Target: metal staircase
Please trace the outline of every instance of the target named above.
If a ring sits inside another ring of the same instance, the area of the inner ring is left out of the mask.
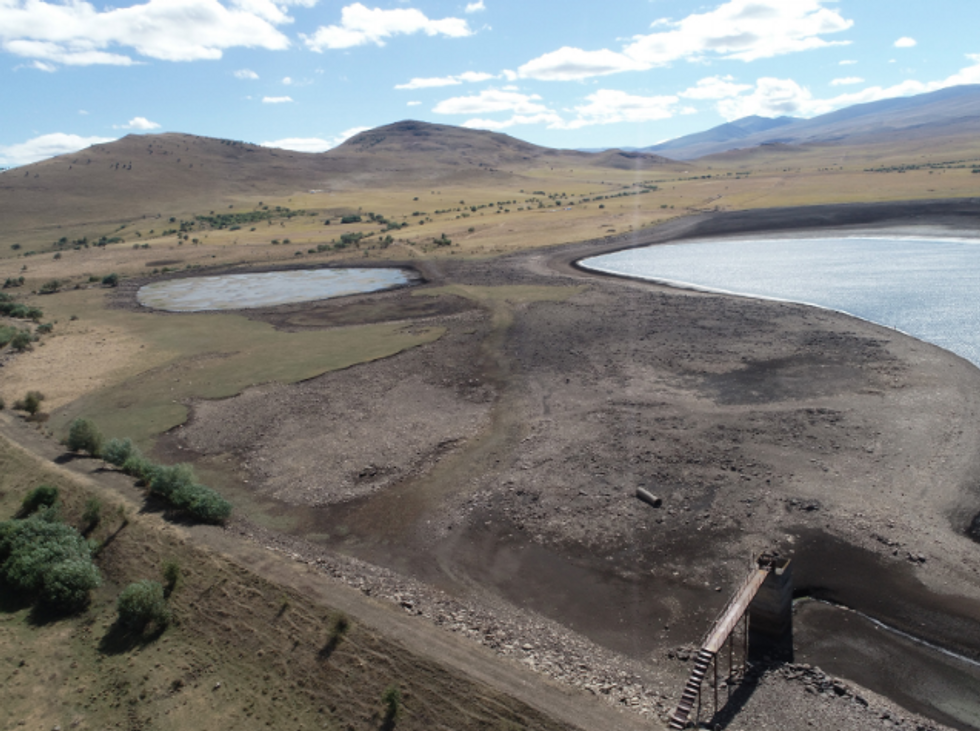
[[[716,654],[702,648],[697,655],[694,667],[685,687],[680,702],[670,718],[669,727],[673,729],[684,729],[687,724],[690,714],[698,700],[703,680]]]
[[[685,686],[680,702],[670,717],[669,729],[686,729],[692,711],[698,702],[704,678],[716,657],[718,652],[729,638],[746,612],[752,600],[772,569],[772,564],[760,564],[749,575],[721,612],[702,642],[701,648],[696,657],[695,665]]]

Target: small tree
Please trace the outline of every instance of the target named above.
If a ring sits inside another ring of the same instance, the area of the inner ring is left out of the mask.
[[[75,452],[85,451],[94,457],[100,456],[104,439],[102,434],[96,425],[90,420],[79,418],[71,422],[67,444],[68,449]]]
[[[89,530],[93,529],[97,526],[101,519],[101,501],[94,497],[87,500],[82,516],[83,521]]]
[[[400,714],[401,709],[402,697],[400,690],[395,684],[385,689],[380,698],[385,709],[384,714],[384,722],[386,726],[392,726]]]
[[[42,485],[30,491],[25,497],[22,502],[22,512],[25,514],[30,514],[42,507],[48,507],[52,506],[58,501],[59,491],[57,487],[49,485]]]
[[[28,330],[24,329],[17,332],[13,337],[10,342],[11,347],[18,352],[23,352],[31,349],[33,340],[32,334]]]
[[[117,601],[117,611],[120,624],[132,630],[142,631],[152,622],[159,628],[165,627],[170,622],[171,614],[166,602],[162,585],[158,582],[150,580],[142,580],[131,584],[124,589]]]
[[[18,401],[14,404],[14,408],[25,411],[32,416],[36,415],[40,408],[40,404],[45,398],[43,394],[38,391],[28,391],[23,400]]]
[[[101,457],[108,463],[118,467],[122,468],[129,458],[138,453],[131,439],[128,438],[124,439],[112,438],[103,446]]]
[[[164,562],[162,569],[163,576],[165,580],[166,584],[164,591],[165,596],[168,596],[174,591],[181,579],[181,570],[179,562],[174,559],[169,559]]]
[[[118,284],[119,278],[116,273],[112,273],[102,278],[101,283],[106,286],[111,287],[116,287]]]

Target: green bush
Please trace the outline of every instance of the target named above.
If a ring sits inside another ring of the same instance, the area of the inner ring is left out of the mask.
[[[397,686],[393,685],[385,689],[380,698],[385,709],[384,714],[384,718],[386,725],[390,725],[400,716],[402,697],[400,690]]]
[[[87,603],[90,591],[101,584],[101,578],[98,569],[90,559],[78,558],[63,561],[52,566],[47,573],[40,594],[41,602],[48,606],[68,611],[82,607]]]
[[[165,590],[165,595],[169,596],[177,586],[181,578],[181,571],[179,561],[171,559],[164,562],[162,570],[163,576],[166,583]]]
[[[88,419],[78,418],[73,421],[70,426],[68,438],[66,443],[69,450],[75,452],[87,452],[94,457],[100,456],[104,439],[102,433],[94,423]]]
[[[53,330],[54,324],[49,322],[37,326],[36,331],[37,334],[50,334]]]
[[[130,438],[123,439],[113,438],[104,444],[101,455],[104,461],[115,466],[122,468],[128,460],[139,452],[138,451]]]
[[[176,465],[157,465],[148,482],[150,492],[173,501],[176,495],[181,495],[194,484],[194,475],[192,467],[187,464],[178,464]]]
[[[134,447],[132,453],[127,457],[122,466],[123,472],[138,479],[143,482],[149,484],[157,466],[141,454],[138,449]]]
[[[57,487],[49,485],[42,485],[30,491],[25,497],[22,502],[22,512],[25,514],[33,513],[40,508],[53,506],[58,501],[59,495],[59,491]]]
[[[101,519],[101,501],[96,498],[89,498],[86,502],[85,508],[82,515],[83,522],[91,529],[98,525]]]
[[[14,409],[25,411],[33,416],[39,411],[41,402],[45,399],[44,395],[38,391],[28,391],[23,400],[15,402]]]
[[[112,273],[102,278],[101,283],[106,286],[112,287],[116,287],[118,285],[119,277],[116,273]]]
[[[18,331],[17,328],[9,326],[0,326],[0,348],[4,347],[13,340]]]
[[[163,587],[159,582],[148,580],[143,580],[128,585],[118,597],[117,604],[118,620],[123,626],[133,630],[141,631],[152,622],[160,629],[169,623],[171,616],[164,595]]]
[[[0,523],[0,576],[13,590],[36,595],[42,603],[59,610],[73,610],[85,604],[90,590],[96,588],[101,582],[98,570],[91,560],[91,549],[87,541],[73,528],[64,524],[46,520],[39,514],[28,518]]]
[[[30,332],[25,329],[17,332],[10,341],[11,347],[18,352],[22,352],[31,349],[34,339]]]

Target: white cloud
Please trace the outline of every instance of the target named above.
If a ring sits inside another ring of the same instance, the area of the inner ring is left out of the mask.
[[[406,83],[397,85],[393,88],[401,90],[412,90],[424,88],[434,88],[455,85],[459,85],[465,82],[470,83],[479,82],[496,78],[493,74],[477,72],[465,72],[462,74],[444,77],[414,78]]]
[[[78,135],[61,133],[54,133],[39,136],[22,143],[6,146],[0,146],[0,166],[9,167],[24,165],[48,158],[77,151],[92,145],[113,141],[113,138],[97,137],[83,137]]]
[[[718,110],[726,119],[731,120],[754,114],[771,117],[785,114],[795,116],[810,117],[853,105],[935,91],[948,87],[980,83],[980,54],[966,54],[972,64],[944,79],[931,82],[908,80],[889,87],[875,86],[825,99],[814,98],[809,90],[790,79],[762,78],[758,80],[752,93],[718,102]]]
[[[420,101],[409,101],[408,103],[407,101],[407,106],[418,106],[422,104],[422,102]]]
[[[825,7],[829,0],[730,0],[708,12],[690,15],[678,22],[662,20],[653,24],[654,28],[665,27],[669,30],[634,37],[634,42],[624,49],[624,53],[635,59],[654,65],[663,65],[679,59],[696,60],[711,57],[749,61],[801,51],[844,44],[848,41],[826,41],[823,36],[848,30],[854,21],[844,19],[838,11]]]
[[[678,96],[691,99],[704,100],[714,100],[732,97],[753,88],[752,85],[734,83],[733,77],[729,75],[722,77],[710,77],[699,80],[695,86],[679,93]]]
[[[259,75],[255,72],[249,69],[241,69],[234,72],[234,76],[239,79],[246,80],[255,80],[259,79]]]
[[[755,87],[751,94],[720,101],[718,105],[719,112],[729,121],[752,115],[768,117],[805,115],[812,102],[812,94],[794,80],[765,77],[757,80]]]
[[[840,60],[839,65],[844,66],[850,65],[854,65],[858,63],[857,60],[850,59]]]
[[[571,47],[564,47],[534,59],[519,67],[517,73],[518,77],[552,81],[564,81],[575,80],[627,71],[648,69],[649,64],[609,50],[589,51]]]
[[[465,12],[469,14],[486,10],[483,0],[476,0],[476,2],[471,2],[467,4],[465,8]]]
[[[124,125],[113,125],[113,129],[129,129],[145,131],[160,128],[160,124],[151,121],[144,117],[135,117]]]
[[[263,103],[270,104],[274,104],[289,103],[294,101],[291,97],[287,96],[275,96],[277,97],[264,96],[262,100]]]
[[[690,15],[678,21],[660,19],[650,25],[655,32],[636,36],[619,52],[607,49],[587,51],[578,48],[564,47],[531,60],[519,68],[517,73],[524,78],[566,81],[667,65],[678,60],[701,62],[715,58],[749,61],[835,45],[847,45],[849,41],[828,41],[823,37],[852,28],[853,21],[843,18],[837,10],[825,6],[833,4],[834,0],[727,0],[710,11]]]
[[[285,138],[280,140],[259,143],[261,146],[302,152],[309,152],[313,153],[326,151],[339,145],[351,137],[370,128],[366,127],[353,127],[330,139],[314,138]]]
[[[519,125],[540,124],[546,124],[550,128],[562,128],[564,121],[560,116],[552,112],[544,112],[539,114],[529,115],[514,115],[510,118],[502,121],[476,118],[464,122],[461,126],[469,128],[497,131]]]
[[[545,105],[541,104],[539,95],[528,95],[510,91],[494,90],[483,90],[480,94],[463,97],[455,97],[439,102],[432,111],[439,114],[480,114],[509,111],[516,114],[527,115],[536,114],[549,111]]]
[[[607,124],[621,122],[639,123],[671,118],[676,112],[675,106],[680,99],[676,96],[654,96],[648,97],[629,94],[623,91],[603,89],[587,96],[588,104],[576,106],[577,119],[567,123],[567,128],[573,129],[598,124]]]
[[[896,40],[893,45],[897,48],[909,48],[917,46],[917,41],[910,37],[903,37]]]
[[[293,80],[289,77],[287,76],[282,79],[282,83],[285,85],[289,85],[293,84]]]
[[[865,79],[858,77],[845,77],[843,78],[836,78],[831,81],[829,85],[835,86],[852,85],[864,83]]]
[[[49,73],[53,73],[57,70],[56,66],[50,63],[37,60],[35,60],[30,66],[35,69]]]
[[[413,8],[384,10],[380,8],[370,9],[358,2],[342,8],[340,25],[320,26],[312,36],[301,35],[307,46],[318,53],[326,49],[341,49],[370,44],[383,46],[387,38],[395,35],[412,34],[422,32],[429,36],[442,35],[450,37],[464,37],[473,34],[466,20],[458,18],[430,19],[422,12]]]
[[[41,0],[1,0],[0,5],[0,48],[19,56],[68,65],[132,65],[136,61],[120,49],[151,59],[171,61],[211,60],[221,58],[225,49],[240,47],[280,50],[289,47],[289,39],[274,26],[292,21],[283,11],[293,0],[232,0],[227,6],[216,0],[151,0],[127,7],[99,9],[85,0],[58,3]],[[302,0],[298,4],[310,4],[311,0]]]

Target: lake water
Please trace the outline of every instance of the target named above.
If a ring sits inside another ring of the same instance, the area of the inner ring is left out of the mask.
[[[414,283],[413,275],[406,270],[391,268],[352,268],[336,269],[325,268],[312,270],[299,270],[193,277],[156,282],[141,287],[137,294],[138,301],[146,307],[177,312],[255,308],[310,301],[378,291]]]
[[[626,250],[585,260],[580,265],[591,270],[651,280],[678,286],[805,303],[840,311],[896,329],[945,348],[980,366],[980,241],[947,239],[852,238],[773,239],[696,241]]]

